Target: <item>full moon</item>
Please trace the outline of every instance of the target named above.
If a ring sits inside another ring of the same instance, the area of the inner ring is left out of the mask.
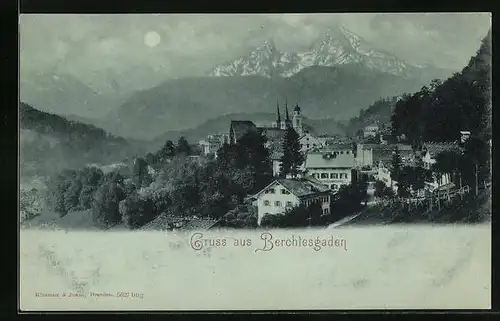
[[[150,47],[154,47],[158,45],[160,43],[161,39],[160,35],[156,32],[154,31],[150,31],[146,33],[144,37],[144,44]]]

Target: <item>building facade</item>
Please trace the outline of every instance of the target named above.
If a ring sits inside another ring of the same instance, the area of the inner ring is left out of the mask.
[[[380,161],[384,162],[392,160],[393,153],[397,151],[400,155],[404,163],[405,162],[414,159],[414,153],[411,145],[398,143],[399,144],[357,144],[356,149],[356,165],[359,167],[377,167]]]
[[[379,126],[377,125],[368,125],[370,126],[366,126],[363,131],[363,135],[365,138],[372,137],[376,136],[379,132]]]
[[[224,144],[229,143],[229,138],[227,134],[209,134],[206,139],[199,141],[198,145],[199,145],[203,155],[207,155],[212,154],[216,155],[217,152]]]
[[[322,211],[324,215],[330,213],[330,203],[331,191],[327,186],[316,180],[305,177],[304,178],[286,179],[276,179],[266,187],[259,192],[254,197],[257,206],[258,218],[258,224],[260,225],[263,217],[267,215],[272,215],[283,214],[295,207],[301,205],[309,206],[313,203],[317,202],[321,203]]]
[[[299,137],[299,142],[301,146],[301,150],[302,152],[306,152],[312,149],[324,147],[324,145],[322,141],[317,137],[310,133],[306,133]]]
[[[316,150],[307,154],[305,164],[306,174],[320,181],[334,191],[337,191],[343,185],[348,185],[352,183],[352,173],[355,166],[355,159],[353,153],[332,152],[328,150]]]

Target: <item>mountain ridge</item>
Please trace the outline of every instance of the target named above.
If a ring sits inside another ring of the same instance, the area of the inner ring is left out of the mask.
[[[369,70],[358,65],[341,65],[333,67],[311,66],[288,78],[276,77],[270,78],[257,75],[225,77],[199,77],[168,80],[156,87],[136,93],[116,110],[106,116],[105,120],[111,124],[107,130],[128,138],[153,139],[165,132],[184,130],[198,126],[208,119],[230,113],[243,113],[275,112],[276,100],[283,102],[287,99],[291,103],[298,103],[304,110],[304,116],[312,119],[332,117],[340,121],[349,119],[381,97],[393,96],[419,90],[423,84],[420,80],[408,79],[386,73]]]
[[[307,51],[299,52],[282,52],[277,49],[272,39],[268,39],[245,55],[236,59],[219,64],[207,72],[207,75],[215,77],[228,76],[260,75],[266,77],[291,77],[307,67],[318,66],[330,67],[347,64],[358,64],[370,69],[389,73],[398,76],[411,77],[438,78],[449,72],[433,66],[422,66],[414,65],[384,50],[375,47],[363,38],[343,26],[330,28],[320,37],[311,43]]]

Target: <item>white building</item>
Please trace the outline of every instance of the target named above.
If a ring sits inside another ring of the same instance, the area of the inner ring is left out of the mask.
[[[370,126],[366,126],[363,131],[363,135],[366,139],[368,137],[372,137],[376,136],[379,131],[379,126],[377,125],[368,125]]]
[[[379,163],[377,169],[377,174],[375,175],[375,179],[383,182],[387,187],[391,187],[396,194],[397,192],[397,181],[393,180],[392,181],[391,174],[390,163],[388,162],[379,161]]]
[[[312,151],[307,154],[305,164],[305,168],[307,175],[317,179],[333,190],[338,190],[343,185],[349,185],[352,181],[352,171],[355,165],[355,160],[353,152],[348,153],[342,152],[332,152],[328,150],[315,150],[317,151]]]
[[[204,155],[215,154],[224,144],[229,142],[229,138],[227,134],[209,134],[206,139],[199,141],[198,143]]]
[[[317,180],[307,177],[302,178],[288,179],[277,179],[253,196],[255,197],[258,211],[258,224],[260,225],[262,218],[266,215],[284,214],[289,210],[301,204],[308,206],[315,202],[321,202],[323,214],[330,214],[330,201],[331,191],[328,187]]]

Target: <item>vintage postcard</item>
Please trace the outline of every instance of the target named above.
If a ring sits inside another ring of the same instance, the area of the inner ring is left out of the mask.
[[[20,57],[20,132],[19,303],[21,311],[155,310],[160,311],[235,310],[491,309],[491,76],[491,13],[337,13],[333,14],[24,14],[19,17]]]

